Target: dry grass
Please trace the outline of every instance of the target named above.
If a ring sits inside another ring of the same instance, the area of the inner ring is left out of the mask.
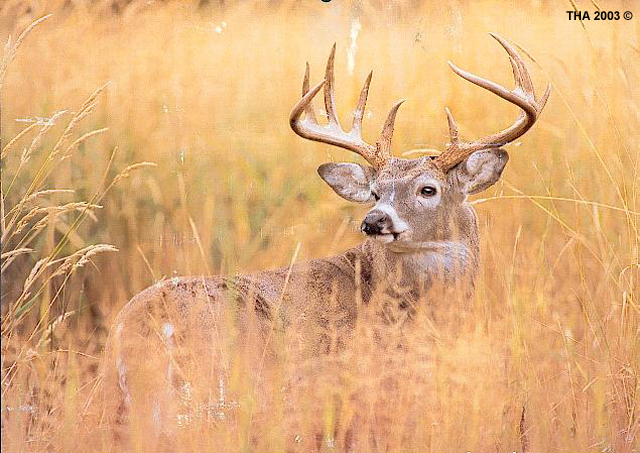
[[[474,300],[462,306],[438,306],[420,319],[427,328],[408,343],[428,347],[426,368],[387,358],[367,346],[367,328],[358,341],[359,375],[326,370],[321,385],[301,392],[294,408],[273,405],[273,416],[256,423],[248,414],[250,390],[241,378],[233,384],[245,398],[235,423],[197,423],[181,432],[178,450],[281,451],[293,436],[310,436],[317,424],[328,433],[340,430],[340,417],[365,407],[378,418],[379,451],[638,451],[640,346],[639,335],[638,150],[640,146],[638,19],[608,23],[568,21],[565,5],[518,6],[499,1],[475,4],[364,2],[360,11],[348,2],[283,2],[261,7],[246,3],[197,11],[187,5],[136,3],[118,15],[49,6],[58,13],[38,26],[23,41],[7,71],[2,65],[2,442],[7,451],[109,450],[114,439],[99,433],[92,409],[99,377],[98,364],[112,318],[132,295],[166,276],[228,272],[286,266],[299,246],[299,260],[336,253],[362,240],[354,227],[365,209],[339,200],[314,174],[322,161],[352,159],[346,152],[299,140],[289,129],[286,115],[298,96],[304,63],[308,58],[316,81],[332,42],[338,43],[337,77],[341,115],[345,119],[370,68],[375,69],[364,135],[376,135],[389,105],[400,96],[408,99],[397,118],[396,153],[406,153],[419,148],[441,148],[447,137],[443,106],[450,106],[465,136],[473,137],[507,124],[515,109],[453,76],[445,64],[448,59],[471,71],[509,84],[508,62],[486,32],[494,31],[516,42],[535,58],[534,81],[553,83],[554,92],[541,120],[512,153],[503,181],[476,200],[483,239],[482,271]],[[34,19],[16,15],[11,1],[0,24],[0,39],[14,36]],[[405,385],[385,394],[386,375],[400,376]],[[293,410],[295,425],[280,425],[283,412]],[[158,166],[137,171],[134,162],[153,162]],[[341,408],[315,401],[333,401],[342,394]],[[611,2],[606,9],[624,11],[623,3]],[[347,398],[355,387],[365,400]],[[593,11],[593,3],[582,1],[580,7]],[[14,39],[4,55],[12,57]],[[355,55],[351,71],[347,53]]]

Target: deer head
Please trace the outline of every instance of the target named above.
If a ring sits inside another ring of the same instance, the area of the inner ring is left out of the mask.
[[[334,90],[334,69],[335,43],[328,60],[324,80],[309,90],[309,65],[306,66],[301,98],[290,114],[290,126],[301,137],[342,147],[362,156],[370,165],[351,163],[327,163],[320,166],[318,172],[337,194],[351,202],[375,204],[365,217],[361,228],[364,233],[396,250],[419,250],[423,244],[446,240],[455,234],[455,217],[462,211],[471,209],[466,201],[468,195],[483,191],[498,181],[508,160],[508,153],[501,147],[517,139],[532,127],[544,107],[550,93],[550,84],[541,100],[536,98],[531,78],[522,60],[508,42],[495,34],[491,34],[508,53],[514,76],[516,88],[511,90],[462,70],[449,62],[453,71],[461,77],[520,107],[520,114],[511,126],[497,133],[469,142],[460,140],[457,126],[450,111],[446,108],[450,137],[450,141],[445,151],[435,157],[427,156],[415,159],[392,158],[391,143],[396,115],[403,100],[396,103],[390,110],[378,141],[373,145],[365,142],[361,135],[363,116],[372,74],[367,77],[355,111],[352,129],[348,133],[343,130],[338,121]],[[316,121],[312,100],[323,87],[328,124],[324,127]]]

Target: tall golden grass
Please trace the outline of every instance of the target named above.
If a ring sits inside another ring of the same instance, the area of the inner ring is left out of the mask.
[[[429,368],[419,371],[430,390],[415,389],[411,378],[388,400],[375,379],[380,370],[404,378],[408,369],[371,351],[362,376],[350,376],[370,383],[366,401],[374,414],[384,404],[378,451],[638,451],[640,355],[638,288],[639,251],[638,154],[640,139],[638,20],[607,22],[569,21],[566,12],[573,4],[457,3],[335,2],[216,3],[198,10],[190,4],[134,2],[116,12],[82,6],[32,8],[29,14],[56,12],[20,39],[15,39],[34,18],[5,6],[0,37],[8,43],[2,68],[2,444],[6,451],[107,451],[118,444],[101,430],[94,402],[100,385],[99,361],[113,317],[131,296],[160,279],[176,275],[226,273],[288,265],[299,246],[299,260],[337,253],[362,240],[355,227],[365,210],[338,199],[314,174],[322,161],[353,159],[349,153],[298,139],[287,126],[288,111],[299,96],[304,61],[310,60],[313,80],[318,80],[332,42],[337,42],[338,103],[346,119],[369,69],[375,69],[364,135],[374,137],[391,102],[406,96],[396,127],[396,154],[408,155],[442,147],[447,138],[444,105],[453,110],[464,136],[475,137],[511,122],[516,109],[451,74],[446,60],[507,85],[511,83],[508,61],[486,33],[492,30],[519,44],[531,60],[534,80],[541,89],[548,80],[555,90],[541,119],[520,144],[510,146],[511,159],[501,182],[474,201],[480,217],[483,264],[474,299],[458,306],[439,306],[419,319],[430,323]],[[310,387],[292,410],[298,426],[280,424],[281,404],[261,424],[258,439],[250,442],[251,417],[231,426],[219,421],[185,429],[176,448],[183,451],[277,451],[294,436],[309,436],[314,422],[330,433],[340,422],[332,408],[315,412],[303,403],[320,390]],[[326,395],[345,392],[329,368],[324,377]],[[634,10],[625,2],[609,2],[607,10]],[[421,412],[420,423],[409,422],[408,413]],[[576,6],[594,11],[591,1]],[[338,449],[325,441],[321,450]]]

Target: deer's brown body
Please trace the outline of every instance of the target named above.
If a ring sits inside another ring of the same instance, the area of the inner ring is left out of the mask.
[[[391,301],[392,311],[410,314],[421,301],[444,297],[448,291],[470,295],[480,259],[477,217],[466,196],[486,189],[498,180],[509,158],[501,147],[525,133],[534,123],[545,104],[549,91],[538,102],[524,64],[506,41],[494,36],[509,54],[517,87],[513,92],[451,66],[458,75],[521,107],[522,113],[509,129],[473,142],[461,142],[451,114],[447,110],[451,139],[448,149],[436,158],[401,159],[390,156],[393,125],[400,102],[392,107],[377,145],[366,144],[359,135],[371,76],[367,79],[355,112],[353,130],[344,133],[337,119],[333,83],[333,50],[323,82],[310,89],[307,66],[302,97],[291,113],[290,123],[294,131],[305,138],[340,146],[362,155],[371,165],[336,163],[322,165],[317,172],[342,197],[355,202],[375,204],[363,221],[362,230],[369,237],[360,245],[336,256],[304,262],[280,269],[235,276],[173,278],[157,284],[134,297],[118,316],[107,352],[107,380],[118,386],[122,400],[109,402],[127,411],[134,405],[139,413],[146,413],[150,422],[162,430],[185,401],[211,400],[211,389],[233,374],[234,366],[226,351],[233,348],[235,357],[247,357],[243,366],[262,384],[269,371],[265,364],[278,355],[277,341],[286,341],[295,361],[339,350],[348,339],[357,318],[359,307],[376,297]],[[311,101],[324,85],[328,126],[318,125]],[[212,383],[195,391],[185,376]]]

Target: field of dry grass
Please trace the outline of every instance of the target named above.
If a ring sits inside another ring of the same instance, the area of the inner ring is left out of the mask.
[[[554,91],[542,118],[521,142],[509,147],[511,158],[500,183],[475,198],[482,236],[481,272],[474,300],[434,307],[419,317],[430,329],[407,342],[430,347],[425,368],[397,364],[367,347],[366,331],[358,341],[365,365],[347,381],[367,389],[365,400],[342,398],[341,416],[365,403],[379,420],[379,451],[430,451],[637,452],[640,441],[639,161],[640,135],[640,4],[607,1],[606,9],[634,12],[632,21],[581,22],[566,18],[572,3],[452,2],[334,1],[216,4],[198,10],[190,3],[135,2],[114,15],[109,8],[51,5],[25,14],[13,1],[0,8],[0,41],[12,37],[0,69],[2,181],[2,451],[108,451],[117,447],[99,425],[95,408],[100,386],[99,362],[113,318],[130,297],[158,280],[178,275],[229,273],[288,265],[299,246],[298,261],[337,253],[363,240],[357,227],[366,208],[339,199],[314,173],[320,162],[354,159],[348,152],[299,139],[288,127],[288,112],[298,98],[305,60],[311,62],[312,79],[318,81],[332,42],[338,42],[336,73],[340,114],[346,119],[369,69],[374,70],[364,134],[374,138],[390,104],[407,97],[396,122],[395,148],[398,155],[443,148],[447,135],[444,105],[454,111],[463,135],[473,138],[507,125],[516,109],[454,76],[445,61],[511,86],[508,60],[486,32],[494,31],[517,43],[536,60],[529,60],[539,91],[550,81]],[[275,406],[257,428],[246,413],[251,397],[240,401],[236,423],[214,420],[183,427],[176,449],[180,451],[282,451],[295,436],[311,436],[316,423],[327,433],[339,431],[340,418],[332,404],[310,408],[302,394],[298,407]],[[308,395],[349,395],[329,367],[321,388],[307,389]],[[406,383],[391,396],[378,393],[381,369]],[[19,32],[47,12],[56,13],[28,33],[6,69]],[[328,435],[322,451],[339,451]],[[594,3],[580,0],[577,6],[594,12]],[[285,409],[295,425],[280,424]]]

